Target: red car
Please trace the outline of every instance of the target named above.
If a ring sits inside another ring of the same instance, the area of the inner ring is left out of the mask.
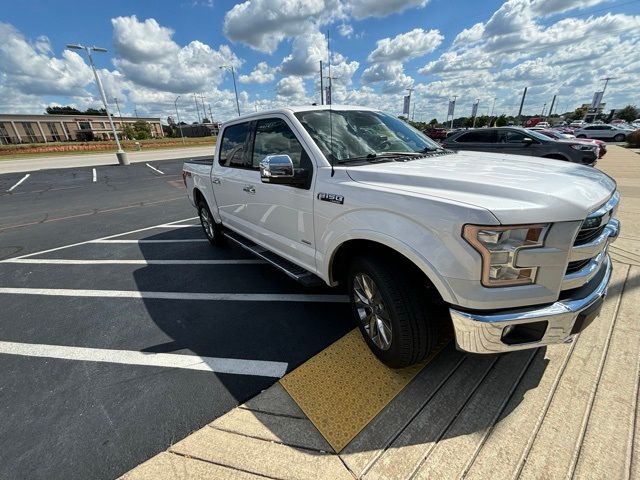
[[[433,128],[429,128],[425,129],[423,133],[424,133],[429,137],[434,140],[442,140],[446,138],[447,136],[447,130],[444,128],[431,127]]]
[[[575,142],[591,144],[596,144],[599,148],[598,158],[602,158],[606,154],[607,150],[606,146],[606,142],[599,140],[594,139],[578,138],[574,138],[573,136],[559,132],[555,130],[545,129],[541,130],[535,130],[540,133],[556,140],[570,140]]]

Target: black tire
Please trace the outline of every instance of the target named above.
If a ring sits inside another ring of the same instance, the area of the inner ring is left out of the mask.
[[[585,134],[579,134],[575,137],[578,138],[587,138]]]
[[[219,246],[224,244],[224,237],[222,233],[222,225],[215,222],[210,210],[205,200],[200,200],[198,204],[198,213],[201,225],[207,238],[212,245]]]
[[[402,368],[421,361],[431,352],[438,342],[440,321],[438,307],[428,300],[427,286],[413,275],[408,275],[401,262],[395,262],[390,259],[362,257],[356,257],[351,263],[347,277],[347,284],[353,315],[367,344],[375,355],[385,364],[393,368]],[[372,322],[371,316],[361,317],[368,311],[355,289],[362,284],[363,275],[373,282],[379,298],[382,302],[382,308],[376,305],[368,310],[372,312],[380,312],[380,318],[377,314]],[[390,337],[388,347],[380,346],[389,335],[379,336],[376,341],[369,333],[372,324],[378,326],[385,316],[389,322]]]
[[[613,140],[616,142],[622,142],[625,140],[626,136],[623,134],[618,134],[614,136]]]

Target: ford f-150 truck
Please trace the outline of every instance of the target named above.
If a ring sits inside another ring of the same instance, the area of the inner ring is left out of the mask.
[[[446,150],[398,118],[376,110],[344,106],[309,106],[263,111],[223,123],[211,164],[185,163],[183,176],[190,200],[197,209],[206,237],[216,246],[232,240],[306,285],[344,286],[350,297],[351,310],[366,342],[379,359],[391,367],[404,367],[419,361],[431,352],[452,327],[458,348],[469,352],[496,353],[570,341],[598,315],[613,269],[606,249],[620,232],[616,214],[619,198],[614,180],[596,169],[557,160],[482,152]]]

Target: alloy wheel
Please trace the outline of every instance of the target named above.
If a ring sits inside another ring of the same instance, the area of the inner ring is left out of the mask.
[[[213,222],[207,208],[201,206],[200,211],[200,218],[201,224],[206,234],[209,239],[214,239],[215,235],[214,229]]]
[[[371,340],[376,346],[382,350],[388,350],[392,342],[392,333],[390,317],[378,288],[374,281],[367,275],[363,273],[357,273],[354,278],[353,287],[355,306],[364,329]]]

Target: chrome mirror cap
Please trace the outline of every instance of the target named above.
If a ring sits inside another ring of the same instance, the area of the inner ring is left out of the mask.
[[[260,171],[262,180],[268,182],[272,179],[287,178],[294,178],[294,168],[292,159],[287,154],[282,154],[280,155],[270,155],[265,157],[260,163]]]

